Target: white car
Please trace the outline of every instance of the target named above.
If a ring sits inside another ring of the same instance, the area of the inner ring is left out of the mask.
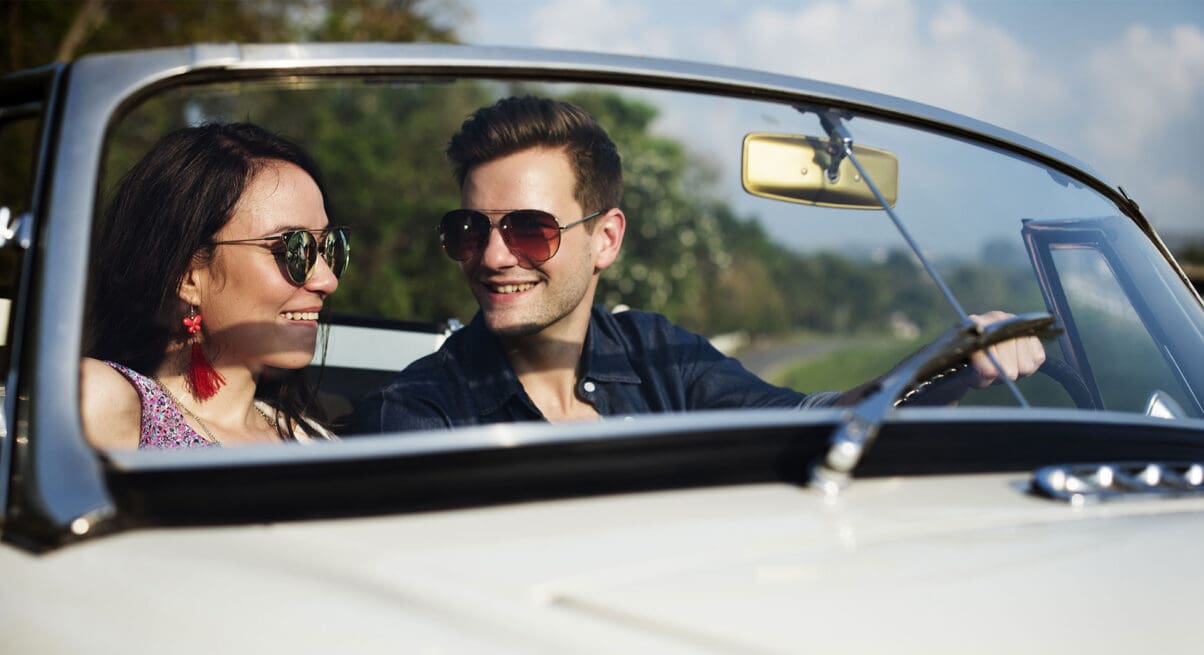
[[[1193,650],[1202,607],[1204,520],[1204,309],[1200,298],[1133,201],[1082,163],[1017,134],[929,106],[830,84],[745,70],[597,54],[434,45],[209,45],[95,56],[0,78],[0,137],[7,157],[31,163],[26,175],[0,184],[0,289],[7,312],[0,364],[5,389],[0,457],[0,649],[7,653],[459,653],[1136,652]],[[470,320],[475,307],[455,267],[439,250],[434,224],[459,198],[441,149],[470,110],[515,92],[570,98],[598,117],[624,153],[629,229],[622,260],[602,277],[601,303],[657,311],[724,344],[759,375],[805,390],[842,389],[891,369],[876,392],[849,409],[707,411],[572,424],[509,424],[436,432],[354,435],[329,444],[194,451],[95,451],[83,438],[79,408],[79,366],[89,257],[104,255],[91,230],[115,181],[160,135],[205,120],[250,120],[300,141],[327,172],[333,220],[353,226],[353,260],[335,300],[334,328],[313,369],[331,415],[347,418],[356,400]],[[984,344],[1019,334],[1042,335],[1050,359],[1041,374],[972,393],[957,407],[897,406],[897,402]],[[971,328],[964,315],[994,308],[1018,315],[993,331]]]

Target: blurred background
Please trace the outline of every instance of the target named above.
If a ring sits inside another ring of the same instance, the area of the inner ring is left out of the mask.
[[[1197,119],[1204,89],[1204,34],[1200,5],[1184,2],[1116,2],[944,2],[856,0],[847,3],[713,0],[646,2],[627,0],[314,0],[230,1],[0,0],[0,73],[74,59],[87,53],[209,42],[419,41],[550,47],[663,56],[762,69],[845,84],[942,106],[1034,137],[1085,161],[1136,199],[1181,262],[1204,272],[1204,224],[1194,216],[1204,198]],[[729,109],[693,98],[684,112],[672,102],[601,88],[444,83],[373,86],[371,91],[319,84],[290,89],[190,85],[143,103],[113,126],[101,187],[102,197],[159,136],[187,121],[256,120],[298,140],[324,164],[332,217],[355,228],[355,267],[332,307],[341,314],[404,320],[470,319],[477,305],[439,249],[432,225],[459,197],[441,155],[447,137],[474,108],[510,93],[546,93],[579,103],[606,126],[624,154],[626,211],[640,218],[642,240],[632,238],[599,287],[599,302],[659,311],[718,342],[767,379],[801,389],[846,388],[880,372],[954,321],[908,254],[890,246],[895,232],[883,229],[888,245],[869,253],[838,244],[864,243],[864,221],[812,219],[803,230],[792,209],[785,222],[774,220],[782,203],[752,205],[737,185],[723,192],[721,157],[705,156],[713,140],[738,143],[745,129],[723,133]],[[929,246],[951,239],[952,250],[932,252],[958,296],[988,308],[1036,311],[1043,307],[1027,258],[988,226],[1014,226],[1014,216],[1054,216],[1029,184],[1009,186],[997,162],[991,161],[992,189],[1025,188],[1025,198],[979,198],[1003,216],[993,224],[984,210],[971,222],[941,223]],[[904,155],[910,170],[926,170],[917,143],[859,118],[858,136]],[[9,170],[28,164],[10,156],[0,161],[0,188],[29,185]],[[940,201],[919,194],[916,216],[942,216]],[[968,202],[957,200],[946,214],[959,217]],[[766,121],[769,111],[759,106],[750,114]],[[773,124],[792,125],[793,110]],[[0,152],[22,152],[3,140]],[[829,227],[839,239],[819,238]],[[1129,371],[1118,359],[1117,377]]]
[[[424,41],[548,47],[652,55],[755,68],[846,84],[941,106],[1031,136],[1088,163],[1135,199],[1173,252],[1197,280],[1204,280],[1204,188],[1197,181],[1204,177],[1204,140],[1198,126],[1204,104],[1204,2],[1193,0],[859,0],[847,1],[735,0],[491,0],[0,0],[0,73],[71,59],[87,53],[198,42],[363,41]]]

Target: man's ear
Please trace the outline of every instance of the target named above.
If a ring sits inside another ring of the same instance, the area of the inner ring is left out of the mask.
[[[617,208],[613,208],[605,214],[597,218],[598,224],[595,228],[594,237],[596,251],[595,262],[596,273],[604,270],[614,263],[620,252],[625,231],[626,224],[624,212]]]

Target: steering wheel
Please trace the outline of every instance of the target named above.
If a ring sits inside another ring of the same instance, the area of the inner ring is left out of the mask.
[[[1050,378],[1068,394],[1076,407],[1082,409],[1102,409],[1095,402],[1088,386],[1076,369],[1061,359],[1048,359],[1035,371]],[[912,397],[918,396],[920,391],[966,369],[966,364],[957,367],[915,386],[898,400],[895,405],[907,404]],[[926,402],[922,400],[919,404],[940,404],[944,402],[939,389],[935,396],[931,395],[925,396]]]
[[[1045,375],[1060,385],[1070,396],[1076,407],[1083,409],[1102,409],[1097,406],[1087,385],[1077,370],[1063,360],[1059,359],[1049,358],[1036,371]]]

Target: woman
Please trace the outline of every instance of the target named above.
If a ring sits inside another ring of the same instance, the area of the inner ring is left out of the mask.
[[[330,226],[316,165],[298,146],[250,124],[213,124],[179,130],[166,136],[124,177],[106,214],[95,251],[89,306],[88,342],[81,377],[82,415],[86,435],[95,446],[106,448],[163,448],[270,443],[328,438],[321,409],[301,370],[312,360],[318,333],[318,316],[348,262],[348,229]]]

